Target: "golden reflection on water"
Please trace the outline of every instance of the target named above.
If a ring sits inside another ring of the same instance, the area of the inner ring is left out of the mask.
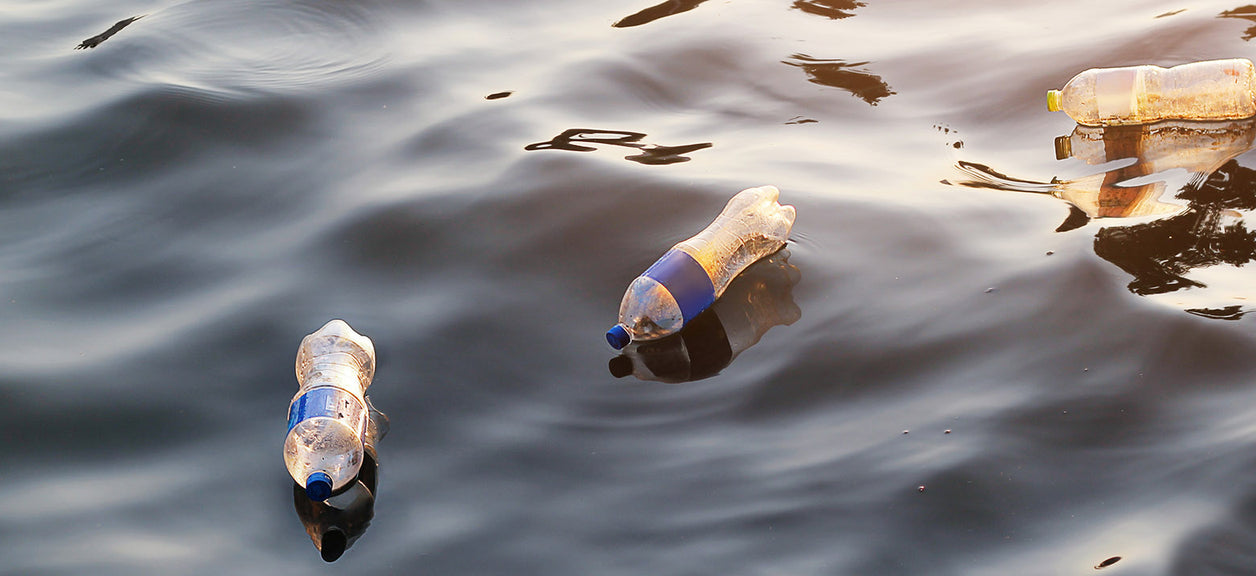
[[[1071,159],[1108,169],[1088,176],[1045,182],[1013,178],[982,164],[961,161],[958,167],[965,177],[950,183],[963,186],[1045,194],[1067,201],[1073,213],[1056,231],[1063,232],[1086,226],[1092,219],[1137,219],[1133,224],[1103,227],[1095,233],[1095,253],[1133,276],[1127,288],[1135,294],[1157,297],[1197,315],[1234,320],[1248,311],[1252,283],[1242,267],[1256,258],[1256,233],[1246,229],[1245,215],[1256,208],[1256,171],[1241,166],[1235,159],[1253,147],[1256,120],[1205,123],[1169,122],[1138,126],[1106,127],[1077,126],[1071,134],[1055,139],[1057,160]],[[1184,170],[1190,175],[1181,189],[1169,191],[1169,171]]]

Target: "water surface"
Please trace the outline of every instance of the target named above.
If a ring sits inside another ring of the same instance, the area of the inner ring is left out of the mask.
[[[1255,8],[1226,2],[607,1],[187,1],[15,2],[0,17],[0,390],[9,407],[0,429],[14,444],[0,466],[0,574],[180,574],[334,572],[377,574],[1043,574],[1229,574],[1251,572],[1256,554],[1256,333],[1249,310],[1255,156],[1246,129],[1078,135],[1071,151],[1097,150],[1096,162],[1056,152],[1078,127],[1064,115],[1045,111],[1045,94],[1085,68],[1251,56]],[[756,308],[732,306],[664,356],[727,343],[728,353],[684,374],[617,369],[603,337],[627,284],[670,246],[703,228],[736,191],[769,183],[799,212],[786,259],[737,292],[778,315],[745,331],[730,322]],[[303,335],[338,316],[374,340],[379,356],[373,403],[392,418],[379,457],[373,520],[343,556],[328,566],[304,529],[280,455],[296,347]],[[132,16],[143,16],[91,46],[75,49]]]

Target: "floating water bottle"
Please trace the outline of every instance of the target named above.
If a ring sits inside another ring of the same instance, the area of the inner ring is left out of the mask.
[[[1256,116],[1256,68],[1248,59],[1229,59],[1191,63],[1167,68],[1148,66],[1091,69],[1078,74],[1061,89],[1048,91],[1048,110],[1064,111],[1078,123],[1088,125],[1118,125],[1151,123],[1163,120],[1232,120]]]
[[[632,375],[639,379],[671,383],[691,382],[716,375],[731,363],[741,353],[755,344],[773,327],[792,324],[801,318],[801,310],[792,298],[792,290],[801,278],[800,270],[788,262],[790,251],[784,248],[748,267],[731,282],[723,295],[704,312],[688,323],[678,333],[658,340],[635,343],[625,347],[608,365],[611,374],[617,378]]]
[[[372,520],[377,493],[379,467],[376,444],[387,433],[389,422],[387,416],[372,407],[369,395],[366,400],[369,415],[363,439],[364,457],[358,474],[348,487],[323,501],[311,501],[305,489],[298,484],[293,484],[293,500],[297,514],[322,558],[329,563],[335,561],[363,535]]]
[[[368,413],[365,395],[374,375],[375,355],[373,344],[370,339],[357,333],[342,320],[332,320],[316,332],[306,336],[301,342],[296,359],[296,375],[300,389],[289,407],[288,433],[284,446],[284,457],[287,468],[294,480],[303,487],[311,500],[321,501],[346,485],[356,477],[362,464]]]
[[[795,219],[795,207],[778,205],[779,190],[771,185],[744,190],[733,197],[719,216],[705,229],[691,238],[677,244],[630,284],[621,302],[618,323],[607,332],[607,340],[615,349],[621,349],[633,340],[652,340],[674,333],[708,307],[721,295],[731,280],[752,263],[778,250],[785,244]]]

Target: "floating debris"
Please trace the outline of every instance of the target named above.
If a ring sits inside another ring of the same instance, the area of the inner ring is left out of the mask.
[[[1116,563],[1122,559],[1122,556],[1114,556],[1104,560],[1093,567],[1097,570],[1108,567]]]
[[[85,40],[75,47],[76,50],[94,48],[127,26],[145,16],[139,15],[119,21],[106,31],[98,35]]]
[[[513,94],[513,91],[503,91],[491,94],[485,97],[488,100],[493,100],[505,98]]]

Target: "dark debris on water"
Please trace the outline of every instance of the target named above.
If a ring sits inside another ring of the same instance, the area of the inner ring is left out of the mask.
[[[119,21],[103,33],[84,40],[75,48],[76,50],[94,48],[127,26],[139,19],[144,17],[144,15],[135,16]]]
[[[1110,566],[1116,563],[1123,558],[1120,556],[1114,556],[1104,560],[1098,564],[1093,567],[1097,570],[1105,568]]]

